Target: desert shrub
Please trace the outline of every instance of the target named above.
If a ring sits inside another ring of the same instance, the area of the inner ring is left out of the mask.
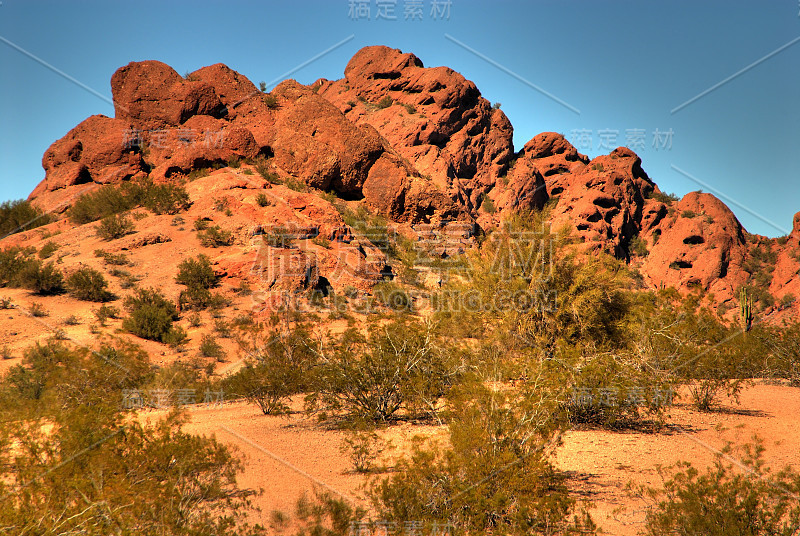
[[[130,264],[128,257],[124,253],[116,254],[110,253],[100,249],[94,251],[95,257],[104,259],[105,263],[109,265],[118,266],[124,266]]]
[[[386,95],[386,96],[382,97],[375,105],[377,109],[384,109],[389,107],[393,104],[393,100],[390,96]]]
[[[128,211],[136,206],[133,197],[127,193],[130,186],[104,185],[94,191],[84,194],[77,198],[68,212],[68,216],[73,223],[84,224],[99,220],[106,217]]]
[[[111,530],[126,534],[202,534],[224,536],[264,534],[260,528],[249,526],[245,520],[249,497],[256,492],[237,488],[236,476],[242,469],[241,463],[225,446],[213,439],[185,433],[181,428],[186,419],[176,412],[153,424],[141,424],[136,420],[127,423],[122,416],[85,412],[84,415],[73,414],[45,430],[45,422],[39,420],[3,429],[2,442],[20,445],[19,453],[3,452],[0,473],[8,499],[0,506],[0,523],[5,527],[15,527],[19,532],[104,534]],[[64,463],[77,452],[81,453],[79,463]]]
[[[211,265],[210,259],[205,255],[201,254],[194,258],[185,259],[178,267],[179,271],[175,281],[190,288],[197,288],[210,289],[217,285],[218,278]]]
[[[417,111],[415,106],[411,104],[407,104],[403,106],[405,106],[407,113],[412,115],[416,113],[416,111]]]
[[[503,534],[593,534],[595,527],[587,513],[577,514],[574,500],[569,495],[564,476],[555,469],[548,460],[548,450],[558,441],[552,430],[539,424],[546,411],[543,406],[539,409],[514,396],[477,384],[472,386],[454,401],[449,426],[450,447],[443,449],[432,445],[416,444],[410,457],[400,461],[392,475],[374,483],[370,495],[381,519],[397,522],[414,519],[450,525],[457,533],[480,534],[489,532]]]
[[[235,169],[237,169],[241,167],[242,161],[241,157],[237,155],[233,155],[228,158],[228,159],[226,163],[228,167]]]
[[[763,459],[763,446],[757,441],[743,446],[736,451],[729,445],[717,455],[714,465],[701,472],[689,462],[680,462],[668,470],[660,470],[664,483],[662,489],[644,488],[639,490],[653,503],[647,512],[645,524],[646,535],[663,536],[675,534],[722,536],[737,534],[772,536],[796,534],[800,523],[800,501],[796,500],[800,492],[800,474],[788,467],[776,472],[767,467]]]
[[[138,181],[126,182],[119,185],[109,184],[101,187],[78,198],[70,209],[68,214],[71,221],[78,224],[85,224],[128,211],[138,206],[142,206],[157,214],[174,214],[189,207],[190,203],[187,192],[180,186],[173,184],[155,184],[149,179]]]
[[[217,225],[207,227],[203,230],[198,231],[197,236],[201,243],[204,247],[215,248],[225,246],[230,246],[233,242],[233,236],[231,232],[222,229]]]
[[[367,511],[360,507],[353,508],[347,500],[335,497],[329,493],[315,490],[312,498],[305,493],[299,498],[295,506],[294,517],[280,511],[271,512],[270,528],[278,534],[284,533],[290,526],[294,528],[296,536],[332,536],[358,534],[370,534],[374,525],[363,521],[366,517]]]
[[[75,315],[71,315],[64,320],[64,324],[68,326],[73,326],[78,325],[81,323],[80,318]]]
[[[550,358],[559,346],[585,345],[612,348],[624,346],[627,340],[623,327],[629,307],[624,290],[628,280],[624,267],[617,261],[607,256],[580,257],[570,246],[570,239],[566,231],[552,232],[545,224],[547,216],[544,212],[511,217],[504,227],[495,231],[482,242],[480,249],[469,254],[464,282],[454,280],[442,289],[436,301],[437,317],[449,328],[458,331],[468,325],[473,331],[506,336],[511,349],[536,349]]]
[[[630,239],[629,248],[631,252],[640,257],[646,257],[649,253],[647,242],[639,236],[635,236]]]
[[[135,231],[135,225],[129,218],[121,214],[115,214],[106,217],[101,220],[96,232],[98,237],[104,240],[108,241],[121,238]]]
[[[265,94],[262,96],[262,100],[267,107],[271,109],[275,109],[279,107],[279,103],[278,98],[273,95],[269,94]]]
[[[262,207],[270,206],[271,202],[267,195],[263,193],[261,193],[256,197],[256,201],[259,206]]]
[[[140,204],[152,212],[158,215],[167,214],[174,215],[181,211],[188,209],[191,204],[188,194],[184,188],[175,184],[154,184],[150,181],[141,183]]]
[[[0,286],[21,287],[22,285],[21,277],[28,266],[35,263],[42,264],[38,261],[34,261],[31,257],[31,251],[16,247],[10,247],[0,251]]]
[[[222,361],[226,358],[226,353],[221,345],[216,340],[212,335],[204,335],[199,348],[200,355],[203,357],[208,357],[217,359],[218,361]]]
[[[366,429],[356,429],[349,432],[345,438],[343,443],[340,447],[340,452],[348,457],[356,473],[369,473],[378,469],[374,463],[382,450],[379,436],[374,430]]]
[[[45,259],[50,257],[59,249],[59,245],[51,241],[47,241],[41,248],[38,254],[41,259]]]
[[[80,300],[98,302],[102,302],[110,300],[113,296],[107,289],[108,284],[102,273],[89,267],[82,267],[69,275],[66,281],[67,288],[72,296]]]
[[[384,282],[376,285],[373,289],[374,296],[377,302],[397,312],[407,312],[413,310],[413,301],[409,295],[403,287],[393,282]]]
[[[681,217],[686,218],[693,218],[697,216],[697,215],[698,214],[691,210],[685,210],[681,212]]]
[[[173,323],[178,317],[178,313],[174,303],[168,300],[155,289],[140,289],[133,295],[125,299],[125,307],[129,312],[129,316],[123,320],[123,329],[141,338],[163,342],[166,342],[169,335],[173,328]]]
[[[120,313],[118,308],[104,304],[99,308],[95,311],[95,315],[98,320],[102,326],[105,326],[108,319],[118,319]]]
[[[246,348],[248,355],[243,368],[227,379],[224,385],[226,392],[232,392],[258,406],[265,415],[286,413],[289,409],[287,402],[290,397],[304,391],[310,387],[310,371],[316,360],[316,351],[311,345],[310,333],[300,326],[288,332],[274,332],[263,338],[256,337]]]
[[[496,212],[496,208],[491,198],[483,194],[482,199],[481,208],[486,212],[490,214],[494,214]]]
[[[348,420],[361,419],[374,422],[383,422],[394,419],[401,409],[409,416],[437,416],[440,409],[440,401],[464,371],[456,346],[447,345],[433,336],[434,326],[404,319],[397,319],[385,325],[371,324],[366,336],[351,328],[323,348],[320,357],[321,362],[315,370],[315,388],[309,399],[310,404],[328,412],[336,412]]]
[[[29,312],[31,316],[38,318],[46,317],[50,315],[44,308],[42,304],[37,302],[32,302],[28,308],[28,312]]]
[[[61,293],[64,289],[64,278],[62,272],[55,266],[53,262],[43,263],[37,259],[33,259],[26,261],[23,267],[17,275],[16,282],[16,286],[20,286],[40,295],[49,295]]]
[[[52,217],[46,214],[26,200],[18,200],[14,201],[6,201],[0,205],[0,239],[12,234],[28,230],[48,224],[52,221]]]
[[[649,199],[654,199],[667,205],[671,205],[675,202],[680,200],[679,196],[673,193],[668,193],[653,191],[645,196]]]
[[[269,229],[270,230],[261,236],[264,243],[272,247],[279,248],[288,248],[292,247],[292,242],[297,238],[297,234],[287,227],[279,226],[275,226]]]

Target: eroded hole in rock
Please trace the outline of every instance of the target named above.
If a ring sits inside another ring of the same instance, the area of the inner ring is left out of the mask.
[[[692,263],[684,260],[676,260],[678,261],[673,261],[669,266],[669,268],[674,269],[685,269],[692,268]]]
[[[599,197],[595,199],[594,198],[593,203],[598,207],[607,209],[615,206],[616,202],[613,198],[605,197]]]
[[[181,167],[175,166],[170,166],[165,172],[164,176],[166,177],[164,178],[171,178],[173,175],[178,174],[183,174],[183,170]]]
[[[551,191],[551,195],[557,195],[563,192],[565,188],[561,187],[554,187]]]
[[[332,290],[332,286],[327,278],[323,276],[319,276],[317,284],[313,288],[314,291],[321,293],[323,297],[327,297]]]
[[[580,231],[584,231],[589,229],[589,225],[587,224],[582,223],[577,225],[577,229]]]
[[[600,221],[602,219],[602,215],[598,212],[595,212],[586,218],[586,221],[593,223]]]
[[[698,235],[693,235],[687,237],[683,239],[683,243],[689,245],[696,245],[703,244],[705,241],[703,237]]]
[[[384,79],[394,80],[400,77],[401,73],[397,71],[390,71],[383,73],[374,73],[368,78],[377,80]]]
[[[394,279],[394,274],[391,266],[387,265],[384,265],[380,272],[380,276],[385,280],[390,281]]]
[[[86,167],[82,167],[77,176],[74,182],[75,185],[85,184],[93,181],[90,173]]]

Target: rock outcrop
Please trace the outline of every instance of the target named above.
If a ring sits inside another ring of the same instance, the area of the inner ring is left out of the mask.
[[[195,170],[258,161],[277,177],[312,188],[310,193],[286,194],[293,212],[270,212],[333,244],[318,252],[272,251],[266,266],[295,265],[312,266],[303,276],[273,281],[272,286],[313,287],[333,278],[355,287],[364,274],[374,283],[386,269],[385,258],[371,251],[368,243],[360,243],[330,210],[313,202],[313,189],[333,193],[345,202],[359,201],[396,222],[446,227],[449,220],[489,228],[513,212],[537,210],[550,205],[553,226],[567,225],[589,251],[605,251],[635,265],[651,287],[672,286],[685,290],[703,288],[721,302],[734,300],[741,285],[753,283],[754,256],[773,259],[766,290],[779,299],[800,291],[800,212],[794,218],[792,235],[776,241],[747,234],[728,207],[712,195],[691,193],[678,203],[663,194],[643,169],[640,157],[624,146],[590,161],[557,132],[538,133],[515,154],[512,141],[513,129],[505,114],[481,95],[474,83],[447,67],[425,67],[419,57],[379,45],[360,50],[346,66],[342,80],[319,80],[308,87],[288,79],[266,94],[245,77],[221,63],[205,67],[183,77],[166,64],[156,61],[133,62],[119,69],[111,78],[116,117],[91,116],[54,143],[43,156],[44,179],[29,197],[45,210],[63,210],[76,196],[99,185],[148,176],[156,181],[183,180]],[[245,205],[248,221],[257,226],[270,225]],[[241,187],[269,190],[269,182],[254,178]]]

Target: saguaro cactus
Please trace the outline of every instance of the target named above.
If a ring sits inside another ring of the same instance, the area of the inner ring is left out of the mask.
[[[751,329],[754,316],[752,310],[752,296],[749,295],[746,288],[741,288],[739,298],[740,306],[740,318],[742,326],[745,332],[749,332]]]

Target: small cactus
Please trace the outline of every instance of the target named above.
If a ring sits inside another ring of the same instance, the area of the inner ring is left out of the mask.
[[[740,318],[744,331],[748,332],[751,330],[754,317],[752,310],[752,296],[749,295],[746,288],[741,288],[739,300],[740,308]]]

